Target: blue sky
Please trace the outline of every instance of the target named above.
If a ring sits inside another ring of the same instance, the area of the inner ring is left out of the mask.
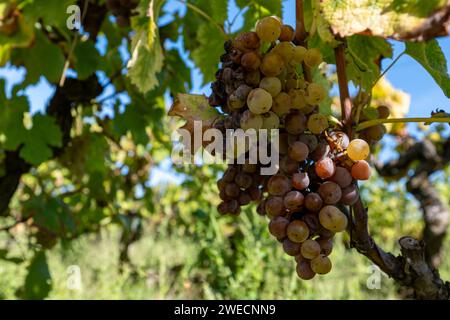
[[[387,79],[397,88],[402,90],[411,95],[411,105],[408,116],[411,117],[425,117],[429,116],[431,112],[437,108],[441,108],[450,111],[450,101],[436,84],[430,75],[420,65],[407,55],[404,55],[387,74]],[[29,99],[31,104],[31,113],[43,111],[53,92],[52,86],[43,79],[36,85],[28,88],[25,92]],[[13,85],[21,82],[24,76],[24,70],[20,70],[15,68],[6,67],[0,69],[0,78],[6,79],[7,85],[6,91],[9,93]],[[173,180],[174,177],[170,171],[170,161],[165,161],[158,169],[153,172],[151,180],[151,184],[157,184],[166,180]],[[196,69],[191,61],[188,61],[188,65],[192,68],[193,93],[209,93],[209,86],[207,85],[202,87],[202,78],[200,72]],[[283,22],[295,26],[295,0],[283,1]],[[185,13],[184,6],[178,2],[173,0],[169,0],[164,8],[169,12],[179,11],[181,15]],[[439,39],[439,42],[448,61],[450,61],[450,37]],[[403,50],[404,46],[402,43],[393,41],[394,49],[394,58],[398,56]],[[234,17],[238,11],[233,0],[229,8],[229,17]],[[234,31],[242,25],[242,17],[239,17],[233,26]],[[161,17],[161,24],[169,22],[169,17]],[[181,42],[167,45],[173,47],[181,48]],[[385,60],[383,66],[389,65],[392,60]],[[188,60],[186,52],[182,52],[182,56]]]

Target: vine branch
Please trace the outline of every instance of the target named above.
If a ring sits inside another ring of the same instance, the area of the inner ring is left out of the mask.
[[[427,123],[427,124],[436,122],[437,123],[450,123],[450,117],[431,117],[427,118],[399,118],[379,119],[375,119],[362,122],[356,126],[356,130],[357,132],[379,124],[390,123]]]
[[[351,139],[352,136],[352,121],[351,117],[352,105],[352,101],[349,93],[347,76],[346,73],[345,50],[345,43],[341,43],[335,48],[336,70],[338,78],[338,83],[340,95],[341,110],[342,122],[347,129],[347,133]]]

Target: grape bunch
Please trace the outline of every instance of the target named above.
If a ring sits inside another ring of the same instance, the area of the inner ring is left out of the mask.
[[[208,103],[226,116],[213,126],[223,132],[227,129],[279,129],[279,146],[278,151],[280,159],[278,172],[272,176],[260,175],[261,164],[229,164],[221,179],[217,182],[221,202],[218,206],[218,213],[238,215],[242,207],[256,201],[258,214],[269,217],[269,231],[281,244],[286,254],[295,258],[298,276],[302,279],[311,279],[316,275],[330,272],[332,265],[329,256],[333,248],[333,239],[336,233],[346,231],[348,224],[348,218],[343,207],[353,205],[359,197],[356,181],[370,178],[370,167],[367,161],[370,151],[370,145],[363,139],[350,139],[346,133],[330,124],[327,116],[320,113],[318,106],[328,95],[324,87],[305,78],[303,70],[316,68],[324,61],[318,48],[307,48],[293,43],[295,33],[292,27],[285,25],[276,17],[266,17],[259,21],[254,32],[243,33],[224,43],[225,53],[220,57],[221,65],[211,86],[212,91]]]
[[[133,10],[139,5],[139,0],[107,0],[106,3],[107,8],[109,9],[116,18],[116,21],[119,27],[130,27],[130,19],[133,14]]]

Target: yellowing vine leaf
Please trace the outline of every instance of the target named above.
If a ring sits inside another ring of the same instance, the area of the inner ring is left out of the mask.
[[[442,26],[439,27],[426,24],[429,17],[441,9],[446,8],[450,5],[450,1],[446,0],[380,0],[376,1],[370,0],[324,0],[320,2],[322,12],[325,18],[329,23],[333,32],[343,37],[358,34],[362,34],[401,39],[412,38],[414,34],[420,35],[419,30],[424,27],[428,28],[432,28],[436,27],[436,34],[443,34]]]
[[[169,116],[175,116],[183,118],[186,122],[181,128],[189,131],[192,138],[194,133],[194,121],[201,121],[202,127],[202,132],[212,127],[215,122],[223,116],[214,108],[209,105],[207,97],[203,95],[183,94],[178,94],[177,99],[175,100],[168,113]],[[197,150],[192,150],[191,148],[193,155]],[[192,142],[194,139],[191,139]]]

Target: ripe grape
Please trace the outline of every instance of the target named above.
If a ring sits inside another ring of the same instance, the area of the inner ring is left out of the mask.
[[[367,137],[375,141],[380,141],[386,133],[387,131],[385,126],[381,124],[367,128],[365,131],[365,135],[366,133]]]
[[[235,178],[235,182],[240,188],[245,189],[249,188],[252,184],[253,180],[251,175],[247,173],[243,172],[239,172],[236,176]]]
[[[219,213],[219,214],[224,215],[230,212],[227,211],[229,210],[228,205],[226,202],[222,201],[218,206],[217,209]]]
[[[258,215],[262,216],[266,215],[265,202],[264,198],[258,205],[256,211],[258,214]]]
[[[309,152],[313,152],[316,148],[318,144],[318,140],[317,140],[316,136],[309,134],[301,134],[298,139],[301,142],[305,143],[307,146],[309,150]]]
[[[248,96],[247,100],[247,104],[251,112],[255,113],[256,114],[260,114],[268,112],[272,106],[272,97],[269,92],[265,91],[265,90],[260,88],[256,88],[251,91]]]
[[[318,212],[322,208],[323,204],[323,201],[319,194],[312,192],[306,195],[304,203],[305,203],[305,207],[310,211],[314,212]]]
[[[370,148],[367,142],[361,139],[353,139],[349,144],[347,149],[347,153],[350,159],[354,161],[363,160],[367,158],[369,156],[370,152]]]
[[[326,116],[322,114],[314,114],[309,117],[307,125],[309,131],[314,134],[318,135],[320,134],[329,127],[328,122],[328,120]]]
[[[288,153],[289,157],[290,157],[294,160],[301,162],[305,160],[308,156],[309,152],[307,145],[302,142],[298,141],[295,141],[289,148]]]
[[[291,183],[289,178],[283,175],[279,174],[278,174],[271,177],[268,182],[268,190],[269,194],[277,196],[282,196],[284,195],[291,190]]]
[[[282,87],[281,81],[276,77],[266,77],[261,80],[259,87],[265,90],[270,93],[272,97],[276,97],[281,91]]]
[[[233,198],[235,198],[239,196],[240,189],[238,185],[235,183],[228,183],[225,188],[225,194],[230,197]]]
[[[319,161],[324,158],[327,157],[330,151],[330,147],[329,144],[324,141],[320,141],[317,146],[314,150],[310,155],[310,158],[315,161]]]
[[[290,191],[285,195],[284,200],[284,205],[289,211],[293,212],[297,212],[302,206],[304,201],[304,197],[303,194],[298,191]]]
[[[329,230],[333,232],[341,232],[345,230],[347,226],[348,222],[347,216],[343,213],[336,207],[331,205],[327,205],[320,210],[319,215],[319,220],[322,226]]]
[[[242,115],[240,121],[240,127],[244,130],[253,129],[258,130],[262,128],[263,126],[263,119],[261,115],[252,113],[250,110],[245,110]]]
[[[254,71],[246,72],[244,75],[244,80],[247,85],[255,87],[259,85],[261,77],[259,70],[252,70]]]
[[[341,188],[345,188],[349,186],[350,185],[352,181],[352,177],[350,173],[346,168],[338,166],[335,171],[334,175],[330,178],[330,180],[338,184]]]
[[[261,115],[262,117],[263,122],[262,129],[266,129],[269,130],[274,129],[278,129],[280,124],[280,120],[279,118],[274,112],[270,111]]]
[[[318,244],[319,243],[321,250],[321,254],[327,256],[331,254],[333,247],[333,239],[331,238],[325,238],[321,237],[317,239]]]
[[[294,220],[288,225],[287,230],[287,236],[292,242],[299,243],[304,242],[309,236],[309,229],[307,225],[302,221],[298,220]]]
[[[330,146],[334,149],[339,149],[343,150],[347,149],[347,148],[349,144],[349,139],[347,135],[343,132],[338,131],[334,131],[330,133],[329,136],[333,142],[334,143]]]
[[[305,47],[301,46],[296,46],[294,50],[294,54],[293,61],[294,62],[297,64],[301,64],[304,60],[306,56],[307,51],[308,51]]]
[[[239,34],[234,40],[232,44],[234,47],[242,51],[254,50],[259,48],[260,46],[260,40],[256,32],[244,32],[246,33]]]
[[[229,108],[235,110],[244,107],[245,103],[245,101],[240,99],[238,96],[233,93],[228,97],[228,101],[227,104]]]
[[[326,157],[316,162],[315,167],[315,171],[318,176],[323,179],[327,179],[333,176],[336,170],[335,164],[333,160],[330,158]]]
[[[279,38],[280,41],[291,41],[294,39],[295,33],[294,29],[289,25],[282,25],[281,28],[281,32]]]
[[[244,191],[241,191],[238,198],[239,205],[242,206],[248,205],[252,200],[248,192]]]
[[[304,61],[307,66],[311,67],[311,68],[319,65],[322,61],[322,56],[319,49],[315,48],[312,48],[307,50],[304,56]]]
[[[385,106],[380,106],[376,109],[378,110],[378,114],[380,119],[387,119],[390,115],[390,111],[389,107]]]
[[[313,279],[316,274],[311,268],[310,263],[309,261],[305,260],[298,262],[296,269],[298,277],[304,280],[309,280]]]
[[[289,224],[289,220],[283,217],[279,216],[277,216],[270,221],[269,226],[269,232],[275,237],[280,240],[285,238],[287,235],[287,229]]]
[[[317,241],[311,239],[307,239],[309,240],[304,241],[301,246],[301,251],[300,251],[302,256],[307,259],[313,259],[319,255],[320,253],[320,246]]]
[[[341,198],[342,194],[342,193],[341,189],[339,185],[331,181],[326,181],[319,187],[318,192],[320,196],[325,204],[337,204]]]
[[[317,105],[324,100],[327,94],[326,90],[320,85],[315,83],[311,83],[308,87],[307,89],[306,102],[311,105]]]
[[[243,101],[246,101],[249,94],[252,89],[251,87],[245,84],[241,84],[236,90],[234,93],[237,98]]]
[[[361,180],[367,180],[370,178],[371,172],[370,165],[364,160],[360,160],[353,164],[352,168],[351,169],[351,174],[354,179]]]
[[[228,208],[228,212],[231,214],[233,214],[238,215],[240,212],[240,208],[239,204],[237,200],[233,199],[234,200],[230,200],[227,204]]]
[[[298,162],[294,160],[287,156],[286,156],[282,158],[280,162],[280,169],[284,172],[288,174],[292,174],[298,172]]]
[[[295,109],[300,110],[306,107],[306,100],[304,90],[300,89],[292,89],[290,90],[289,91],[289,95],[291,99],[292,103],[292,108]]]
[[[291,60],[293,59],[295,52],[295,45],[294,45],[290,42],[281,42],[275,46],[272,50],[271,52],[275,52],[281,56],[285,64],[288,65]]]
[[[306,117],[301,113],[290,113],[286,115],[285,120],[285,127],[287,132],[291,134],[298,135],[304,132],[306,124]]]
[[[299,190],[303,190],[307,188],[309,186],[310,182],[310,181],[309,177],[307,173],[300,172],[298,173],[294,173],[292,177],[292,183],[293,187]]]
[[[318,274],[326,274],[330,272],[332,268],[331,260],[326,256],[324,255],[320,255],[315,258],[311,260],[310,264],[313,271]]]
[[[287,138],[288,140],[288,134],[285,132],[281,132],[279,135],[279,142],[278,151],[280,155],[284,155],[287,154],[289,146],[288,143]]]
[[[222,180],[225,182],[233,182],[238,171],[237,167],[233,166],[230,165],[224,173]]]
[[[294,242],[290,240],[288,239],[290,238],[286,238],[283,242],[283,249],[286,254],[290,256],[295,256],[299,254],[300,254],[300,250],[301,244],[299,243]]]
[[[244,68],[253,70],[257,70],[260,66],[261,64],[261,60],[259,56],[256,52],[252,51],[251,51],[242,55],[241,60],[241,64]]]
[[[262,195],[262,193],[259,187],[253,186],[247,190],[249,194],[252,201],[256,201],[260,199]]]
[[[280,75],[284,69],[285,65],[282,57],[278,54],[273,52],[268,52],[263,58],[260,68],[260,70],[265,76],[272,77]]]
[[[256,25],[256,32],[259,38],[264,41],[268,42],[272,42],[276,41],[279,37],[281,33],[281,23],[276,18],[272,17],[265,17],[258,21]]]
[[[342,190],[342,196],[340,202],[345,205],[351,205],[355,204],[359,196],[358,190],[355,184],[351,184],[351,185],[347,187]]]
[[[290,111],[292,103],[291,102],[291,98],[288,94],[284,92],[280,92],[274,99],[273,101],[273,105],[271,110],[277,114],[280,117],[286,114]]]
[[[267,215],[271,218],[280,215],[284,212],[283,198],[281,197],[269,197],[265,202],[265,208]]]
[[[316,232],[320,227],[320,224],[316,213],[314,213],[310,212],[310,213],[305,214],[301,219],[306,223],[310,230],[311,235],[312,234]]]

